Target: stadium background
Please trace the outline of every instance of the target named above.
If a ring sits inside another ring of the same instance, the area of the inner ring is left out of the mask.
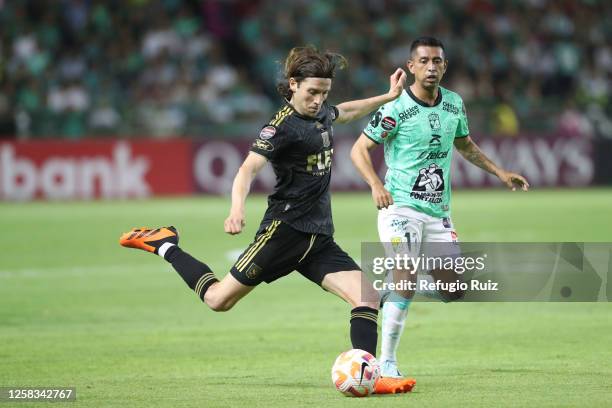
[[[231,180],[252,139],[280,103],[274,89],[280,62],[292,46],[309,43],[345,54],[350,68],[338,74],[330,100],[334,103],[385,92],[393,67],[402,66],[412,38],[431,33],[444,41],[451,64],[442,85],[459,92],[467,103],[471,131],[488,154],[504,166],[524,174],[535,188],[527,194],[512,194],[499,188],[494,180],[458,157],[453,163],[454,217],[462,241],[610,241],[612,197],[612,105],[610,101],[612,64],[612,3],[604,1],[334,1],[50,1],[0,1],[0,241],[0,386],[77,386],[78,405],[91,406],[291,406],[351,404],[334,392],[327,374],[335,355],[346,348],[347,307],[296,276],[258,289],[234,311],[219,316],[203,309],[168,267],[152,257],[123,250],[115,243],[120,232],[134,225],[177,224],[186,248],[224,274],[233,256],[249,242],[265,206],[265,195],[256,194],[248,200],[247,231],[236,238],[222,234]],[[370,405],[571,406],[610,406],[611,351],[610,304],[525,304],[415,304],[399,354],[408,372],[419,380],[416,394],[369,400]],[[334,216],[341,245],[358,258],[361,242],[376,240],[375,213],[368,193],[348,160],[348,150],[366,119],[357,124],[337,126],[334,166]],[[255,191],[265,193],[274,186],[269,168],[256,180]],[[379,150],[375,164],[383,171]]]

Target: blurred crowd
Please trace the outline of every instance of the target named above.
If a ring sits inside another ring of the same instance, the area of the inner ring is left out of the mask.
[[[460,93],[466,102],[472,132],[512,137],[520,132],[537,133],[563,132],[581,137],[612,137],[612,1],[602,0],[434,0],[425,2],[413,0],[297,0],[291,1],[257,0],[247,1],[215,0],[0,0],[0,135],[27,138],[63,137],[76,139],[91,136],[191,136],[195,137],[248,136],[256,133],[282,101],[275,91],[282,59],[293,45],[311,44],[341,53],[350,61],[347,71],[338,73],[330,99],[331,103],[378,94],[388,89],[388,75],[407,60],[410,42],[419,35],[434,35],[444,42],[450,64],[443,85]],[[341,133],[359,132],[360,123],[351,128],[343,128]]]

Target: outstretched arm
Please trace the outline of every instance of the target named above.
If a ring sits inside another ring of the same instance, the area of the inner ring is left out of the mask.
[[[344,102],[336,106],[339,112],[336,122],[341,123],[347,123],[360,118],[375,110],[386,103],[394,100],[402,94],[406,80],[406,73],[399,67],[390,77],[390,88],[388,93],[381,95],[365,99]]]
[[[246,198],[250,190],[251,183],[256,175],[264,166],[268,161],[265,157],[257,153],[250,152],[238,171],[233,182],[231,199],[232,201],[230,213],[224,223],[225,232],[233,235],[241,232],[245,224],[244,215],[244,211]]]
[[[378,145],[362,133],[351,149],[351,158],[353,163],[360,173],[362,177],[368,184],[371,188],[373,200],[378,209],[385,208],[394,203],[391,195],[384,187],[383,183],[378,176],[375,171],[371,160],[370,151]]]
[[[471,138],[469,135],[467,137],[455,138],[454,143],[455,148],[459,151],[464,158],[473,164],[490,173],[495,175],[505,184],[515,192],[516,187],[521,187],[523,191],[527,191],[529,188],[529,184],[524,177],[516,173],[509,172],[497,166],[485,155]]]

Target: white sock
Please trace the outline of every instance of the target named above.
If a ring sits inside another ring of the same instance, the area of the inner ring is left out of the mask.
[[[380,362],[387,361],[397,361],[396,353],[405,324],[409,305],[412,301],[401,298],[397,299],[397,296],[391,296],[383,305],[382,324]]]
[[[170,242],[164,242],[160,247],[157,254],[163,258],[165,258],[165,254],[169,248],[170,249],[173,246],[175,246],[175,244]]]

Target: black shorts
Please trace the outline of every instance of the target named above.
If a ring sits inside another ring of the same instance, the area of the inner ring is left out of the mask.
[[[296,270],[305,277],[321,286],[322,281],[326,274],[341,271],[362,270],[335,242],[332,236],[306,233],[296,230],[284,222],[275,220],[262,232],[256,236],[254,241],[240,256],[229,272],[241,283],[248,286],[255,286],[263,281],[269,283]]]

